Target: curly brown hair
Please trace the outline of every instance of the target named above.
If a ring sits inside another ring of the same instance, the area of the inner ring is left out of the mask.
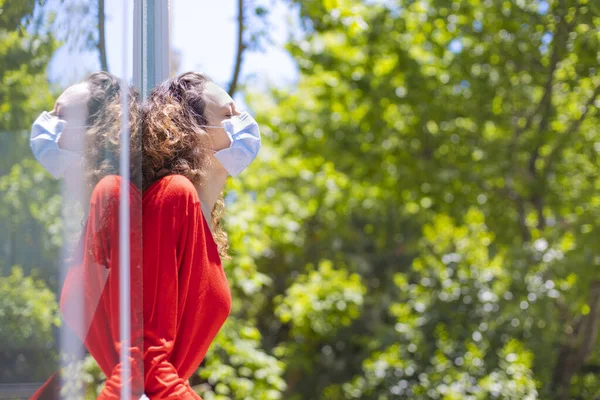
[[[205,86],[212,80],[199,73],[189,72],[169,79],[158,85],[152,90],[142,108],[142,136],[143,154],[142,189],[145,190],[162,177],[173,174],[183,175],[191,181],[197,189],[202,187],[209,177],[212,151],[208,134],[203,128],[208,123],[205,113],[206,102],[204,96]],[[220,256],[225,259],[229,259],[228,251],[229,247],[228,238],[221,222],[224,212],[224,200],[222,191],[211,212],[213,237],[218,247]]]
[[[86,198],[90,195],[97,183],[105,176],[119,174],[120,143],[122,110],[121,99],[121,88],[123,83],[115,76],[107,72],[102,71],[93,73],[84,81],[88,86],[90,97],[87,103],[88,113],[86,123],[84,159],[84,180],[86,187]],[[141,189],[141,152],[140,123],[140,94],[134,86],[128,85],[128,123],[130,139],[130,181]]]

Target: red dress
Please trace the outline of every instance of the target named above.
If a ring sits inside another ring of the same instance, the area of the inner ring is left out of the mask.
[[[131,386],[136,400],[143,392],[151,399],[201,399],[190,387],[188,380],[198,368],[214,338],[228,316],[231,306],[230,290],[212,234],[203,216],[197,191],[188,179],[180,175],[170,175],[156,182],[141,195],[133,184],[130,189],[131,219],[130,225],[131,271]],[[80,337],[107,377],[107,382],[98,399],[120,399],[121,367],[119,361],[119,211],[120,176],[109,176],[102,179],[94,189],[90,203],[90,211],[85,231],[83,262],[69,270],[62,290],[61,308],[66,322]],[[44,386],[32,398],[43,398]]]

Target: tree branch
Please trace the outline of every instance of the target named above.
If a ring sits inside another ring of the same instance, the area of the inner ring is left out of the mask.
[[[528,115],[524,126],[516,129],[513,138],[512,147],[516,146],[516,143],[520,136],[526,131],[530,129],[536,115],[540,113],[544,107],[548,108],[548,105],[551,104],[552,89],[553,83],[554,73],[560,60],[559,47],[560,26],[557,25],[552,42],[552,50],[546,81],[544,85],[544,91],[542,97],[533,111]],[[560,19],[564,22],[564,17]]]
[[[596,280],[591,284],[588,304],[590,308],[590,312],[586,315],[579,315],[573,329],[567,332],[567,338],[560,347],[558,356],[553,375],[553,379],[552,386],[555,393],[555,398],[559,400],[567,400],[572,377],[580,371],[592,351],[597,340],[600,320],[600,281]]]
[[[105,0],[98,0],[98,25],[99,35],[97,47],[99,54],[100,67],[102,71],[108,71],[107,55],[106,51],[105,28]]]
[[[517,195],[515,199],[516,203],[520,229],[522,238],[525,243],[529,243],[531,240],[531,232],[527,226],[526,219],[526,212],[525,201],[521,196]]]
[[[238,40],[236,58],[233,74],[229,88],[228,92],[230,96],[233,96],[237,88],[240,72],[241,71],[242,57],[244,51],[246,47],[243,41],[244,21],[244,9],[243,0],[238,0]]]
[[[556,160],[569,139],[573,136],[585,118],[587,114],[592,107],[596,99],[600,94],[600,86],[595,89],[595,91],[586,103],[584,111],[578,119],[572,122],[568,129],[559,137],[556,144],[548,155],[546,159],[545,167],[541,176],[545,180],[549,173],[553,164]]]
[[[536,162],[540,155],[539,152],[543,144],[542,136],[547,129],[552,111],[552,102],[554,75],[561,58],[561,51],[564,46],[564,42],[568,39],[568,34],[569,26],[566,24],[564,16],[566,11],[565,9],[563,15],[559,15],[560,19],[555,29],[551,48],[550,58],[546,80],[543,87],[543,95],[536,107],[527,115],[525,124],[521,127],[517,127],[514,132],[509,148],[509,156],[512,161],[512,169],[514,174],[516,165],[515,159],[517,145],[522,134],[529,130],[532,126],[537,116],[541,117],[538,129],[538,141],[531,153],[528,163],[528,170],[530,178],[533,182],[537,177],[536,168]],[[545,226],[545,218],[543,214],[544,203],[543,192],[543,188],[544,182],[541,182],[542,188],[535,188],[527,200],[531,202],[535,208],[538,216],[538,228],[543,229]],[[520,218],[524,221],[525,204],[518,202]],[[524,233],[527,228],[522,224],[523,234],[523,238],[527,237]],[[559,7],[564,9],[564,2],[560,1]]]
[[[590,364],[582,367],[580,371],[579,370],[579,375],[592,374],[596,374],[600,377],[600,364]]]
[[[540,157],[540,150],[544,144],[544,135],[547,130],[550,123],[550,119],[554,112],[554,108],[552,103],[553,91],[553,76],[564,52],[568,39],[570,33],[575,24],[579,9],[577,7],[573,21],[567,24],[566,17],[568,13],[564,1],[559,0],[559,8],[562,12],[557,15],[559,19],[556,26],[552,43],[552,50],[550,61],[549,73],[544,88],[544,93],[535,113],[530,116],[525,125],[524,129],[529,129],[534,119],[530,117],[539,113],[540,120],[537,132],[537,142],[530,156],[528,166],[530,176],[533,181],[537,181],[537,185],[533,185],[530,200],[536,210],[538,217],[538,229],[545,229],[545,218],[543,213],[545,200],[544,196],[546,189],[546,180],[547,176],[542,170],[540,175],[536,166],[537,161]]]
[[[590,308],[590,310],[588,314],[582,317],[580,333],[579,348],[575,357],[575,365],[577,365],[579,369],[584,363],[586,359],[592,351],[597,338],[600,325],[600,281],[594,281],[591,286],[588,304]]]

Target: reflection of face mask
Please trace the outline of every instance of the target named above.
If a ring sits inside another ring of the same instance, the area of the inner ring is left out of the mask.
[[[223,127],[212,127],[215,128],[224,128],[231,142],[230,147],[216,152],[214,155],[231,176],[235,177],[251,164],[256,157],[261,147],[261,138],[258,124],[247,112],[243,112],[240,116],[235,116],[223,122]]]
[[[30,146],[35,157],[40,164],[55,178],[60,178],[70,166],[81,162],[81,155],[59,148],[58,143],[66,122],[50,115],[49,113],[44,111],[36,120],[32,127],[30,137]]]

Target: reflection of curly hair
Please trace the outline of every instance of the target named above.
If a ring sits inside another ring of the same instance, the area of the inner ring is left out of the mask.
[[[119,175],[120,140],[122,111],[121,102],[121,89],[122,81],[110,73],[101,71],[90,74],[83,82],[87,85],[90,97],[87,102],[87,111],[83,158],[83,191],[82,205],[88,205],[94,189],[101,179],[109,175]],[[138,92],[132,85],[128,85],[128,123],[130,138],[130,182],[141,188],[141,149],[140,126],[140,97]],[[74,246],[75,253],[68,257],[68,261],[81,260],[83,246]],[[89,207],[83,206],[84,213],[81,224],[84,228],[89,212]],[[81,242],[85,236],[85,229],[76,237],[72,240]]]
[[[86,80],[90,96],[87,105],[88,111],[85,141],[84,164],[86,188],[86,198],[90,195],[97,183],[106,175],[119,175],[119,166],[121,123],[122,112],[121,105],[121,81],[116,77],[106,72],[94,72]],[[130,141],[130,181],[138,187],[141,187],[141,143],[139,126],[140,122],[140,97],[138,92],[132,85],[128,85],[128,114]]]
[[[212,161],[210,156],[212,152],[208,135],[202,126],[206,125],[204,89],[210,79],[198,73],[189,72],[163,82],[152,90],[142,110],[142,134],[143,156],[142,186],[144,190],[164,176],[178,174],[186,177],[198,188],[206,183]],[[211,211],[213,235],[222,258],[228,259],[228,242],[227,235],[221,224],[224,208],[223,192]]]

